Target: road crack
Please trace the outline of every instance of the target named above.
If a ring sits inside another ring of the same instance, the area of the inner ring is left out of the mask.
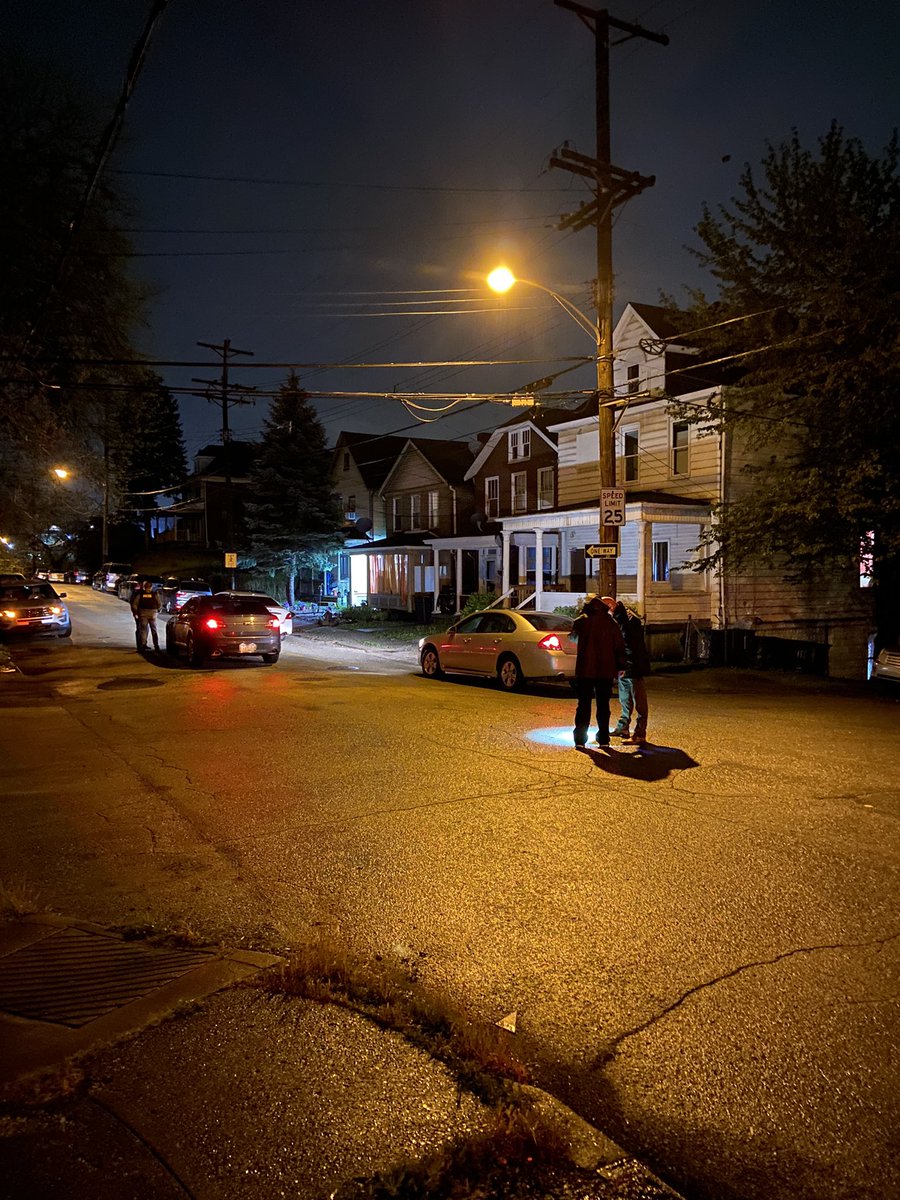
[[[590,1065],[593,1070],[603,1069],[617,1057],[620,1047],[626,1040],[640,1035],[680,1008],[693,996],[754,969],[771,966],[794,957],[829,951],[876,948],[879,953],[891,942],[900,938],[900,931],[880,938],[857,942],[827,943],[795,948],[776,955],[771,958],[744,963],[710,979],[694,985],[686,990],[673,1001],[644,1021],[618,1034],[604,1045]]]

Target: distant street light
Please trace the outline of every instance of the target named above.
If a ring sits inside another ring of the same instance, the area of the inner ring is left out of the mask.
[[[52,469],[52,473],[59,481],[63,481],[69,478],[70,474],[69,470],[63,467],[56,467]]]
[[[611,356],[604,352],[604,339],[600,326],[584,313],[570,300],[544,285],[529,279],[518,278],[506,266],[498,266],[487,277],[487,283],[497,294],[504,294],[518,283],[540,290],[550,296],[594,341],[596,352],[598,413],[598,448],[599,490],[616,487],[613,412],[609,402],[612,398],[611,389],[606,382],[607,376],[611,376]],[[600,558],[599,594],[616,595],[616,559],[614,555]],[[615,527],[603,524],[602,505],[598,494],[598,505],[600,512],[599,539],[601,545],[617,546],[618,532]]]

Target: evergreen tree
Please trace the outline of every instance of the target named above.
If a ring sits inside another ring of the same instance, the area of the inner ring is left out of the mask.
[[[152,494],[182,483],[187,473],[186,457],[180,415],[177,400],[157,376],[147,375],[145,389],[129,393],[118,405],[117,424],[112,447],[116,478],[122,497],[121,511],[142,524],[145,530],[145,543],[148,543],[152,509],[159,507],[159,497]]]
[[[285,572],[288,583],[288,601],[293,604],[295,577],[303,566],[319,566],[340,544],[341,515],[330,477],[330,457],[327,451],[325,431],[293,372],[272,403],[251,477],[250,499],[246,503],[247,525],[251,553],[259,566]]]
[[[748,494],[720,506],[708,535],[713,561],[726,558],[731,567],[756,559],[778,564],[792,577],[804,577],[823,565],[856,566],[862,550],[873,558],[882,633],[896,635],[900,612],[900,355],[900,186],[897,133],[877,158],[834,123],[815,151],[804,150],[796,136],[764,155],[761,183],[748,165],[740,176],[740,194],[714,216],[707,208],[696,230],[704,246],[694,252],[718,282],[718,296],[711,300],[697,292],[686,328],[708,328],[699,338],[704,362],[728,356],[741,373],[740,384],[715,411],[672,405],[679,415],[708,428],[741,427],[763,454],[761,464],[745,469],[755,485]]]

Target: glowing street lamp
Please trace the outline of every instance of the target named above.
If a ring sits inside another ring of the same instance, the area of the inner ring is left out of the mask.
[[[616,487],[613,411],[608,401],[612,399],[611,379],[612,361],[611,348],[607,349],[600,325],[592,320],[568,299],[544,285],[529,279],[517,278],[509,268],[500,265],[487,275],[487,283],[497,294],[505,294],[517,283],[540,290],[550,296],[594,341],[596,352],[598,413],[598,461],[600,490]],[[616,560],[614,551],[608,555],[600,558],[599,594],[616,595]],[[615,527],[602,524],[602,507],[601,503],[601,523],[599,527],[599,541],[601,545],[617,547],[618,532]]]
[[[54,467],[51,473],[61,482],[69,478],[70,472],[65,467]]]

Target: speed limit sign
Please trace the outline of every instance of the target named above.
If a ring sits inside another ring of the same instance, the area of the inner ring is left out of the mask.
[[[601,492],[601,519],[600,524],[604,526],[621,526],[625,524],[625,489],[611,488],[603,488]]]

